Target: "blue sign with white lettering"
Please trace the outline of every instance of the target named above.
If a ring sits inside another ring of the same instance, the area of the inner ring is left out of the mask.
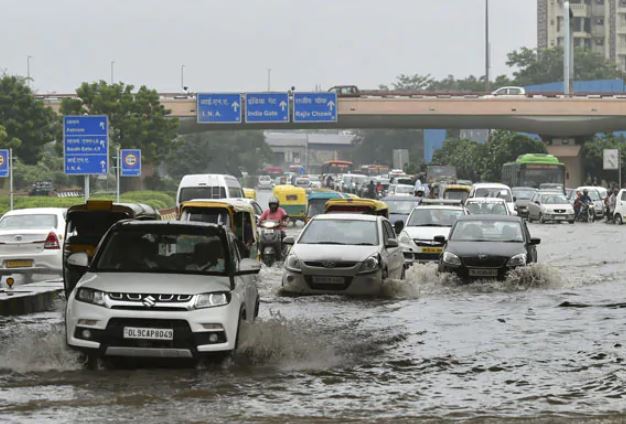
[[[197,123],[207,123],[205,124],[218,123],[226,124],[230,123],[235,124],[242,122],[241,96],[239,93],[197,93]]]
[[[10,172],[10,157],[9,150],[7,149],[0,149],[0,178],[5,178],[9,176]]]
[[[64,152],[64,158],[65,174],[72,175],[106,175],[108,171],[108,118],[104,115],[84,115],[82,116],[64,116],[63,120]]]
[[[288,93],[269,93],[249,93],[245,94],[245,102],[246,108],[245,119],[246,123],[289,123],[289,97]]]
[[[325,123],[337,122],[337,97],[336,93],[330,92],[317,92],[305,93],[301,92],[293,94],[293,121],[297,123],[305,123],[309,122],[316,123]]]
[[[120,152],[121,160],[120,172],[122,177],[137,177],[141,176],[141,149],[121,149]]]

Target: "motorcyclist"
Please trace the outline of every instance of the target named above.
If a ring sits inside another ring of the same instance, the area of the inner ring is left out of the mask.
[[[266,221],[276,222],[280,224],[280,229],[283,230],[287,226],[288,218],[289,218],[287,213],[282,207],[281,209],[279,201],[276,197],[272,196],[269,200],[268,204],[269,208],[265,210],[262,214],[259,219],[259,225]]]
[[[582,193],[578,192],[577,193],[577,197],[574,204],[575,214],[575,215],[577,219],[584,205],[588,207],[593,203],[591,198],[590,197],[587,189],[584,189]]]

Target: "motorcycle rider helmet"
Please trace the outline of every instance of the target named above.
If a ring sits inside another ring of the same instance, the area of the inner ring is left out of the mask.
[[[269,199],[268,204],[269,208],[273,211],[277,210],[280,205],[279,200],[274,196],[273,196]]]
[[[583,189],[583,194],[586,195],[588,194],[588,190],[587,189]]]

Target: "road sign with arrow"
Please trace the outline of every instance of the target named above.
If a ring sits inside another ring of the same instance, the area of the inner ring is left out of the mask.
[[[64,155],[64,164],[65,174],[72,175],[106,175],[108,172],[109,157],[108,150],[108,118],[104,115],[79,115],[77,116],[63,116],[63,123]]]
[[[328,123],[337,122],[337,97],[335,92],[313,92],[309,93],[299,92],[293,94],[293,121],[299,123],[313,122],[314,123]]]
[[[289,98],[288,93],[273,93],[265,92],[263,93],[249,93],[245,94],[245,103],[246,107],[245,118],[246,123],[289,123]]]
[[[242,122],[241,94],[237,93],[197,93],[197,122],[203,124],[209,124],[213,123],[218,124],[237,124]]]

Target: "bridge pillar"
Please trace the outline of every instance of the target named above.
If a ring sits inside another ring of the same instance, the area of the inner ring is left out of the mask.
[[[582,155],[582,146],[585,141],[593,138],[593,135],[579,137],[559,137],[541,136],[542,140],[546,143],[548,153],[554,155],[564,164],[566,169],[565,182],[566,187],[577,187],[584,184],[586,178]]]

